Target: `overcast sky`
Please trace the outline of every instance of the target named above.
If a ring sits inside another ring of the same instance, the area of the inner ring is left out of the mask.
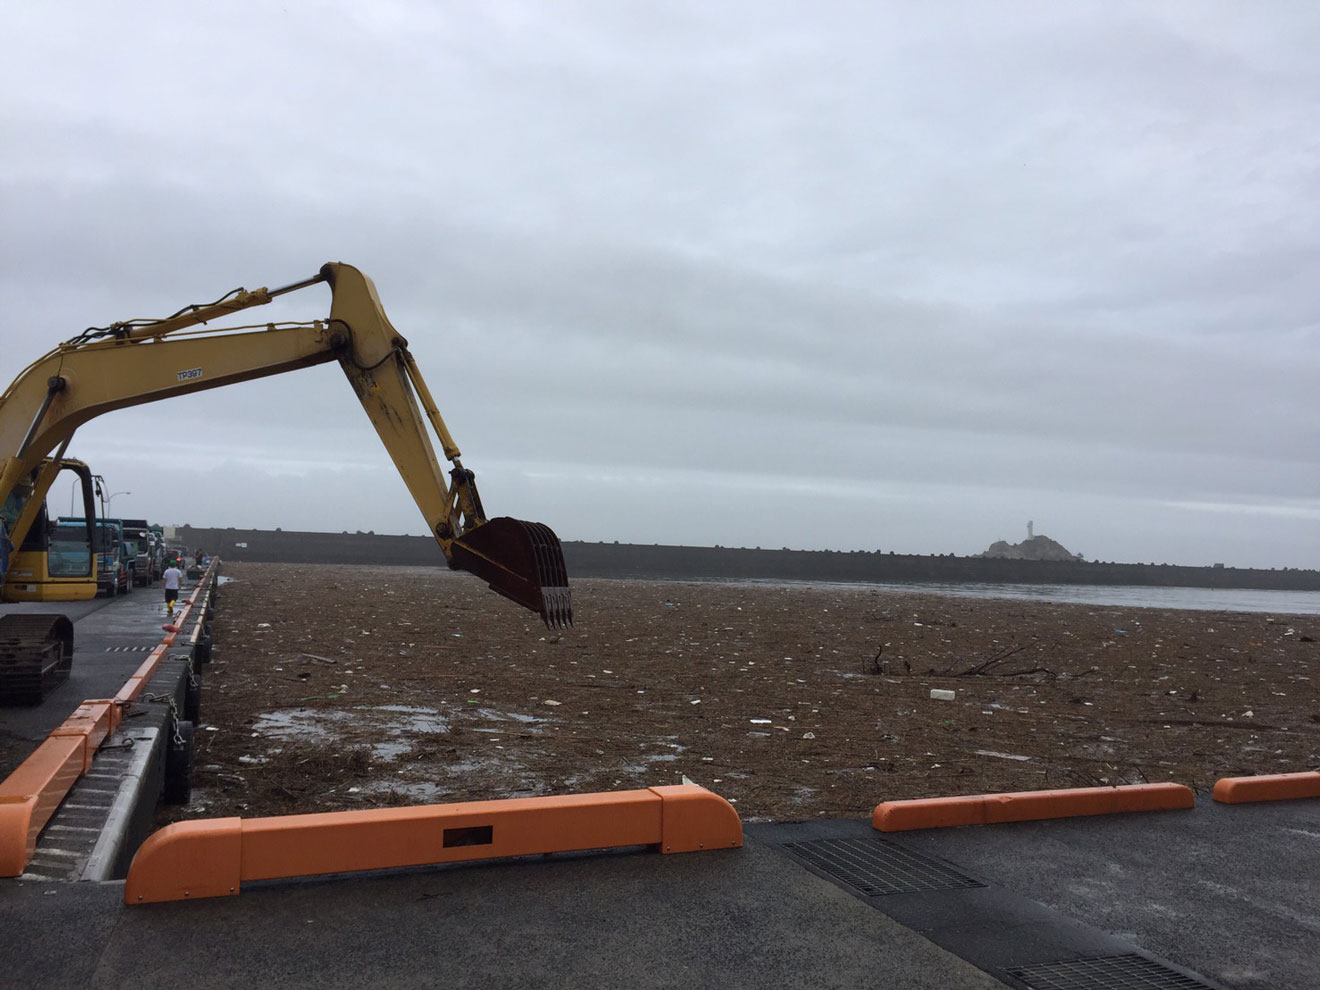
[[[613,2],[93,3],[48,0],[7,9],[1,104],[3,379],[86,326],[169,313],[234,288],[285,285],[340,259],[371,275],[394,325],[407,337],[490,513],[547,522],[566,540],[971,553],[1034,528],[1091,559],[1320,568],[1320,5],[1312,3],[937,3]],[[83,427],[70,449],[107,478],[116,514],[193,525],[422,534],[426,527],[335,364],[109,414]],[[316,286],[256,320],[326,315],[330,292]],[[67,514],[67,482],[51,504]]]

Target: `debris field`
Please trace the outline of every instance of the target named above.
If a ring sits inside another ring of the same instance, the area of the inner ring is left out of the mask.
[[[1172,780],[1206,791],[1219,776],[1300,771],[1320,766],[1320,618],[948,597],[859,586],[596,580],[574,581],[575,627],[554,632],[468,575],[422,567],[226,564],[213,626],[214,660],[202,668],[203,697],[190,805],[162,810],[160,822],[195,817],[266,815],[638,788],[690,779],[732,800],[745,821],[867,816],[879,801],[898,798]]]

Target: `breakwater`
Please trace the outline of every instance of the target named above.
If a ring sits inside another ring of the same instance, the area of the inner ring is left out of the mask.
[[[647,579],[733,579],[872,582],[877,583],[948,583],[1069,584],[1311,591],[1320,591],[1320,571],[1077,561],[1027,561],[941,555],[911,555],[861,551],[847,552],[569,542],[562,544],[570,576]],[[178,526],[174,543],[202,549],[228,560],[256,562],[423,565],[444,566],[443,556],[432,538],[419,536],[203,528]]]

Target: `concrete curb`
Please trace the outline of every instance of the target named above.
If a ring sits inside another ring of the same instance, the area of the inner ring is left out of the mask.
[[[116,879],[119,874],[119,864],[136,811],[145,798],[144,789],[150,763],[161,732],[153,727],[135,727],[133,731],[134,741],[131,764],[119,787],[100,835],[79,878],[85,881],[103,881]]]
[[[685,853],[742,847],[743,836],[740,818],[727,800],[696,785],[670,785],[637,790],[307,814],[278,817],[197,819],[173,823],[149,836],[136,853],[126,879],[124,903],[133,904],[236,895],[247,882],[576,851],[653,845],[665,853]]]
[[[1195,796],[1189,788],[1174,782],[1106,787],[1051,790],[884,802],[877,806],[872,817],[873,828],[884,832],[999,823],[1142,811],[1189,809],[1195,805]]]
[[[1320,797],[1320,770],[1296,773],[1219,779],[1214,786],[1213,797],[1217,803],[1233,804]]]

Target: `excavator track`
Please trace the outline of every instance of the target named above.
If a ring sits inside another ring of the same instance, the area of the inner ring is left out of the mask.
[[[67,679],[71,669],[73,650],[73,624],[66,616],[46,614],[14,614],[0,618],[0,705],[37,705],[52,688]]]

